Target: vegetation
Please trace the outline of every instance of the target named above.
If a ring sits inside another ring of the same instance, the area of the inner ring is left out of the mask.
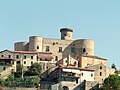
[[[120,90],[120,76],[116,75],[110,75],[109,77],[105,79],[103,85],[100,89],[101,90]]]
[[[10,74],[6,80],[4,80],[0,79],[0,86],[5,87],[3,86],[8,87],[38,87],[40,82],[41,68],[40,64],[38,63],[34,63],[34,65],[33,63],[28,71],[26,71],[27,75],[26,76],[25,75],[23,79],[23,73],[25,73],[23,69],[23,66],[21,64],[17,65],[17,71],[16,72],[11,74],[11,76]],[[33,74],[30,74],[31,73]]]
[[[28,73],[32,73],[39,76],[40,78],[41,74],[41,65],[38,63],[33,63],[28,71],[30,72]]]

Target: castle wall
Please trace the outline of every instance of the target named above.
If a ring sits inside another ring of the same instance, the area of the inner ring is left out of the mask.
[[[70,52],[70,44],[74,41],[70,40],[64,40],[56,39],[52,39],[44,38],[43,41],[43,49],[42,47],[44,53],[45,52],[49,52],[53,53],[52,56],[53,54],[53,58],[54,62],[56,62],[69,56]],[[46,47],[49,46],[49,51],[46,51]],[[59,51],[59,48],[62,48],[62,51]],[[58,59],[55,58],[58,57]]]

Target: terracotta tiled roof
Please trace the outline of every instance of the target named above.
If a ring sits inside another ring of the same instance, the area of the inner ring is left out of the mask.
[[[47,59],[54,59],[52,58],[54,57],[50,56],[45,55],[47,56],[43,55],[38,57],[38,58]]]
[[[85,55],[81,57],[87,57],[97,59],[107,60],[107,59],[96,56],[90,55]]]
[[[28,54],[53,54],[50,52],[43,52],[31,51],[20,51],[8,50],[4,50],[0,52],[0,53],[6,51],[13,53],[17,53]]]
[[[23,53],[28,54],[37,54],[39,52],[33,51],[11,51],[9,52],[16,53],[22,53],[25,54]]]
[[[11,58],[1,57],[0,56],[0,60],[13,60]]]

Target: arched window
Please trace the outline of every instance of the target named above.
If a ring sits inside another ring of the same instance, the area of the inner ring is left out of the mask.
[[[68,90],[70,89],[66,86],[63,86],[63,89],[61,90]]]

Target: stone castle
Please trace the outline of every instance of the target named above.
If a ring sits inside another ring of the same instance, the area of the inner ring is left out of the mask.
[[[74,40],[72,36],[73,30],[69,28],[64,28],[60,29],[61,39],[57,39],[45,38],[37,36],[30,36],[28,42],[16,42],[14,45],[14,50],[4,50],[0,52],[0,63],[3,65],[0,65],[1,69],[0,74],[2,78],[6,78],[9,74],[11,71],[16,72],[16,66],[17,64],[21,64],[23,65],[25,70],[27,70],[31,65],[33,63],[37,62],[41,64],[43,76],[44,76],[41,80],[41,89],[46,90],[92,90],[97,88],[96,85],[100,86],[104,79],[115,72],[115,69],[114,69],[107,67],[107,59],[96,56],[95,57],[94,50],[94,41],[89,39],[82,39]],[[12,67],[8,66],[12,64]]]

